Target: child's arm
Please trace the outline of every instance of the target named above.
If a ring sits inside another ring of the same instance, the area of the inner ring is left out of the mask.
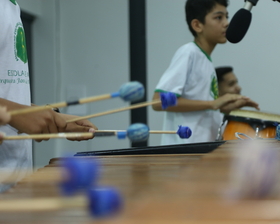
[[[253,101],[247,97],[236,94],[226,94],[223,96],[218,98],[218,99],[211,101],[207,101],[191,100],[180,97],[177,100],[177,106],[167,108],[166,112],[167,111],[172,112],[188,112],[206,110],[216,110],[221,109],[222,112],[226,113],[234,109],[236,109],[245,106],[250,106],[254,107],[258,109],[258,104]],[[162,111],[162,109],[160,104],[155,104],[154,106],[153,104],[153,109],[157,111]],[[160,94],[159,92],[155,92],[153,98],[154,100],[159,99],[160,99]]]
[[[213,108],[211,101],[201,101],[191,100],[180,97],[178,98],[177,99],[177,105],[173,107],[169,107],[164,111],[177,112],[183,112],[198,111],[202,110],[213,109],[212,106]],[[161,104],[155,104],[152,106],[155,111],[162,111]],[[155,92],[153,98],[153,100],[159,100],[160,98],[160,94],[159,92]]]

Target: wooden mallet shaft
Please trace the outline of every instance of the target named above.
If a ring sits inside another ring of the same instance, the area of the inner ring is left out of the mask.
[[[23,109],[18,110],[10,111],[10,115],[12,116],[22,114],[34,112],[37,112],[54,108],[58,108],[63,107],[74,105],[83,104],[97,101],[119,97],[126,101],[136,101],[142,99],[144,95],[144,88],[142,84],[136,81],[126,83],[122,85],[118,92],[113,92],[113,93],[96,96],[86,97],[88,98],[82,98],[74,101],[55,103],[47,105],[30,107]]]
[[[69,197],[57,198],[59,197],[51,198],[44,198],[24,199],[2,200],[0,202],[0,212],[28,212],[32,211],[36,212],[45,211],[51,211],[61,209],[77,207],[82,207],[86,208],[86,207],[88,203],[88,199],[85,197],[80,196],[76,196],[67,198]]]
[[[66,123],[69,123],[78,121],[91,118],[102,116],[114,113],[116,113],[128,110],[135,109],[152,105],[156,104],[161,103],[161,100],[153,100],[155,101],[150,101],[142,103],[135,104],[127,107],[120,108],[107,111],[99,113],[89,115],[80,117],[66,121]]]
[[[42,140],[46,139],[50,139],[69,138],[75,138],[86,137],[90,137],[97,136],[95,137],[104,136],[110,136],[115,135],[119,132],[127,132],[124,130],[95,130],[95,132],[94,133],[88,132],[67,133],[63,133],[45,134],[41,134],[25,135],[5,136],[3,136],[1,141],[10,140],[20,140],[31,139],[35,140],[42,139]],[[148,132],[151,134],[176,134],[176,131],[162,131],[152,130]]]
[[[9,112],[11,116],[29,113],[37,112],[54,108],[58,108],[65,107],[73,105],[83,104],[102,100],[109,99],[111,98],[111,94],[103,94],[105,95],[96,96],[85,98],[80,99],[75,101],[63,102],[55,103],[46,105],[38,106],[34,106],[18,110],[9,111]]]

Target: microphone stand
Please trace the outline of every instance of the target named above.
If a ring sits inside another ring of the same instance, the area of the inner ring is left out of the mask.
[[[251,11],[251,10],[254,5],[255,7],[256,5],[258,1],[259,0],[245,0],[244,10],[245,9],[249,11]]]

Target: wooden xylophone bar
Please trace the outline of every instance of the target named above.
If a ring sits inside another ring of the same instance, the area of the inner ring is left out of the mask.
[[[185,224],[249,224],[280,223],[280,198],[261,200],[244,200],[233,202],[225,199],[226,192],[227,194],[230,164],[233,158],[232,152],[236,149],[238,141],[227,141],[212,152],[203,154],[188,154],[120,155],[98,156],[102,166],[102,175],[98,185],[107,185],[114,186],[120,190],[124,198],[124,210],[117,216],[109,219],[99,220],[92,220],[88,213],[80,208],[36,213],[0,213],[0,223],[50,223],[119,223],[126,224],[137,223]],[[56,158],[51,160],[49,165],[39,170],[31,176],[22,181],[7,193],[1,195],[0,199],[30,198],[51,197],[61,197],[59,190],[55,184],[50,182],[31,183],[30,179],[35,178],[39,175],[51,174],[50,170],[54,172],[60,164],[60,159]],[[275,140],[262,140],[269,145],[280,149],[280,143]],[[85,158],[91,159],[91,156]]]

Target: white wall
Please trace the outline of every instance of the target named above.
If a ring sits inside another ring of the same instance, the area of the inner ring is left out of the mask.
[[[17,0],[17,1],[19,4],[22,10],[23,10],[34,15],[38,16],[42,14],[42,0]]]
[[[60,1],[60,26],[61,35],[60,39],[61,59],[61,99],[68,99],[67,89],[76,85],[77,93],[82,88],[84,91],[84,95],[77,95],[77,98],[104,94],[118,91],[122,84],[129,81],[129,74],[128,9],[128,5],[126,0],[120,0],[116,1],[108,0],[100,0],[96,1],[88,0],[69,0],[65,1]],[[114,137],[108,138],[100,138],[102,137],[86,142],[65,142],[58,145],[61,152],[70,152],[100,150],[122,148],[126,148],[130,147],[130,143],[127,139],[121,141]],[[130,120],[129,111],[95,118],[91,120],[100,130],[124,130],[128,128]],[[87,104],[83,107],[81,107],[80,115],[84,116],[130,105],[119,98]]]
[[[22,9],[37,16],[34,25],[33,35],[34,81],[35,86],[34,95],[34,103],[39,105],[69,100],[70,94],[66,92],[70,88],[76,93],[70,97],[85,97],[116,92],[122,84],[129,81],[128,16],[128,6],[126,0],[111,1],[103,0],[94,1],[90,0],[47,0],[19,0],[18,3],[23,6]],[[72,142],[65,140],[50,140],[46,142],[35,143],[34,150],[35,166],[39,167],[47,164],[51,158],[68,154],[73,154],[79,151],[86,151],[123,148],[127,148],[131,146],[128,140],[120,141],[113,137],[111,138],[100,138],[83,142]],[[130,118],[129,111],[97,118],[90,120],[100,129],[127,129]],[[120,99],[113,99],[89,104],[84,107],[74,109],[80,115],[86,115],[126,106],[129,105]],[[74,112],[68,110],[63,112]]]
[[[66,100],[70,96],[66,90],[74,86],[77,97],[102,94],[117,91],[120,85],[129,80],[128,5],[126,0],[18,0],[23,9],[37,15],[34,27],[34,43],[35,103],[42,104]],[[278,53],[280,46],[279,42],[280,32],[277,28],[280,15],[280,4],[272,1],[259,1],[258,5],[252,9],[253,19],[250,29],[241,43],[235,45],[228,43],[217,47],[212,55],[213,62],[216,66],[229,65],[233,66],[243,88],[243,94],[259,102],[262,110],[279,114],[279,106],[274,99],[278,91],[280,66]],[[154,88],[163,72],[167,68],[172,57],[177,48],[183,44],[193,40],[185,22],[184,8],[185,0],[147,0],[148,86],[148,99],[152,98]],[[49,159],[67,152],[73,152],[91,150],[125,148],[129,147],[129,141],[119,141],[113,138],[97,138],[91,141],[78,143],[64,140],[52,140],[35,145],[35,166],[47,165]],[[124,112],[91,120],[101,129],[126,129],[129,124],[129,112]],[[94,113],[127,105],[119,99],[115,99],[102,102],[89,104],[79,109],[79,113],[83,114]],[[152,130],[161,129],[162,125],[162,114],[153,111],[149,107],[148,124]],[[243,5],[244,1],[232,0],[228,9],[231,18]],[[158,145],[160,141],[160,136],[150,136],[150,145]]]

